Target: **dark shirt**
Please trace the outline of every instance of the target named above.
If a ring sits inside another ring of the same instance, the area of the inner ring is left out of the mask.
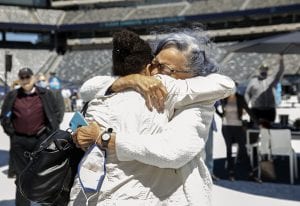
[[[12,121],[16,132],[21,134],[30,135],[35,135],[37,134],[39,130],[45,126],[45,116],[43,107],[42,102],[39,96],[36,92],[30,94],[26,94],[22,92],[19,92],[17,96],[16,100],[13,106],[13,117]]]

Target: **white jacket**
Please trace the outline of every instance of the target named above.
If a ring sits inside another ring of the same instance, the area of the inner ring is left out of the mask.
[[[116,145],[116,153],[110,151],[107,161],[107,174],[99,195],[95,201],[102,205],[176,205],[180,206],[189,205],[210,205],[211,181],[209,173],[201,157],[201,152],[204,146],[214,110],[213,105],[216,100],[227,97],[234,92],[234,84],[232,80],[222,75],[214,74],[205,77],[198,77],[186,80],[175,80],[167,76],[159,76],[169,93],[166,103],[166,109],[163,114],[148,111],[144,103],[142,96],[132,91],[119,93],[112,96],[102,96],[115,78],[109,77],[96,77],[85,83],[81,89],[81,95],[85,100],[89,100],[88,96],[93,96],[97,90],[97,99],[90,101],[88,112],[95,120],[107,127],[112,127],[117,132]],[[76,179],[71,194],[70,205],[85,205],[85,199],[80,191],[80,187]],[[202,103],[197,105],[191,103],[195,102]],[[172,116],[172,121],[167,123]]]

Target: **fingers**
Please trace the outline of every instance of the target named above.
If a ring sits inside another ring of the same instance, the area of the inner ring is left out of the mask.
[[[158,84],[154,84],[149,87],[150,99],[152,100],[146,100],[150,102],[151,101],[153,107],[157,109],[158,112],[159,110],[161,113],[164,109],[164,105],[167,94],[167,91],[160,81]]]
[[[165,109],[164,108],[165,103],[166,95],[162,89],[160,88],[161,89],[157,89],[156,92],[155,98],[157,106],[156,110],[157,109],[160,113],[161,112]]]
[[[153,111],[153,108],[157,109],[158,111],[160,106],[158,101],[159,97],[156,97],[160,94],[157,94],[157,89],[155,85],[150,85],[149,88],[144,89],[144,96],[146,101],[146,105],[150,111]]]
[[[81,148],[82,150],[86,151],[87,147],[86,145],[81,143],[80,141],[80,144],[77,138],[77,132],[75,136],[74,134],[73,137],[72,135],[73,141],[75,144],[77,148]]]
[[[148,92],[151,94],[147,94],[145,98],[146,102],[146,105],[150,111],[153,111],[153,108],[160,112],[163,111],[164,107],[164,99],[163,95],[162,95],[160,90],[154,90],[156,91]]]
[[[80,144],[81,140],[79,138],[78,140],[78,135],[81,136],[77,133],[80,133],[80,131],[77,131],[81,129],[79,127],[76,131],[75,133],[74,131],[74,134],[72,136],[73,141],[75,144],[77,148],[81,148],[81,142]]]
[[[162,93],[162,95],[164,100],[166,100],[166,98],[168,94],[168,92],[166,88],[162,83],[160,89]]]
[[[75,143],[76,147],[80,148],[80,147],[77,140],[77,131],[73,133],[75,134],[72,135],[73,142]]]
[[[147,107],[150,111],[153,111],[153,105],[152,101],[151,96],[150,94],[146,94],[145,96],[144,94],[145,99],[145,103]]]
[[[81,149],[87,148],[94,143],[95,143],[95,140],[100,136],[101,132],[100,126],[95,122],[90,122],[88,126],[83,126],[77,129],[75,133],[72,136],[73,141],[76,145],[78,147],[83,148]]]
[[[77,147],[82,149],[85,150],[94,143],[91,141],[86,141],[88,140],[78,138],[77,144],[76,145]]]
[[[165,87],[161,82],[161,81],[155,78],[156,77],[143,76],[139,76],[132,82],[136,82],[135,83],[133,88],[138,92],[144,96],[146,105],[149,110],[153,112],[153,108],[157,109],[157,111],[163,111],[164,107],[164,103],[167,95],[167,91]]]

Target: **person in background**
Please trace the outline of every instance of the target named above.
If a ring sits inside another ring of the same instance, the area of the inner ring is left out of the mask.
[[[57,77],[55,72],[50,72],[50,76],[48,80],[49,88],[53,93],[57,102],[56,104],[59,105],[60,114],[63,114],[64,116],[65,109],[65,105],[63,97],[61,91],[61,82],[59,78]]]
[[[55,90],[61,90],[61,83],[60,79],[56,76],[56,72],[50,72],[50,76],[48,81],[49,83],[50,89]]]
[[[212,180],[216,181],[220,179],[214,174],[214,168],[213,151],[213,144],[214,132],[217,132],[217,127],[216,122],[214,117],[213,116],[212,122],[210,126],[210,127],[207,140],[205,146],[205,163],[211,175],[212,179]],[[215,104],[215,109],[219,103],[220,104],[218,100]]]
[[[235,162],[232,156],[232,147],[233,143],[238,143],[238,158],[245,163],[247,167],[247,171],[249,171],[248,177],[252,180],[258,182],[262,181],[256,177],[252,168],[251,169],[250,160],[247,153],[246,146],[246,124],[245,126],[242,117],[245,110],[252,119],[255,119],[252,114],[252,113],[248,107],[246,102],[243,96],[237,92],[231,95],[225,99],[221,100],[222,108],[224,113],[221,113],[222,120],[222,133],[225,141],[226,147],[226,159],[228,175],[229,180],[234,181],[236,174]],[[220,112],[217,113],[220,114]]]
[[[72,111],[71,102],[71,90],[68,88],[63,88],[61,92],[62,96],[63,97],[66,110],[66,112],[70,112]]]
[[[77,100],[79,99],[78,90],[76,89],[75,88],[72,92],[71,97],[70,95],[71,105],[71,111],[73,112],[77,111]]]
[[[6,134],[10,136],[12,141],[11,148],[13,161],[17,179],[15,183],[17,187],[16,194],[16,206],[30,206],[30,201],[22,196],[18,189],[18,177],[29,161],[29,157],[25,157],[24,152],[33,152],[35,146],[39,139],[47,135],[52,131],[57,130],[62,120],[63,114],[61,114],[53,94],[50,90],[36,86],[35,83],[35,78],[31,69],[29,68],[23,68],[19,70],[18,75],[21,87],[18,89],[10,91],[5,98],[1,112],[1,124]]]
[[[266,120],[272,123],[275,121],[276,115],[276,110],[275,89],[282,76],[284,71],[284,66],[283,57],[284,56],[280,55],[279,63],[280,62],[278,71],[273,73],[272,76],[268,74],[269,70],[268,66],[264,64],[260,66],[259,71],[259,76],[252,78],[246,88],[245,97],[246,102],[251,105],[251,110],[256,120],[260,121],[261,119]],[[259,124],[258,122],[255,123]]]
[[[38,75],[36,85],[43,88],[49,88],[48,82],[44,74],[43,75],[42,73]]]

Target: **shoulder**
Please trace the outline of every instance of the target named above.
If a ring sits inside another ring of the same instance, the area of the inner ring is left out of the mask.
[[[50,97],[54,97],[54,93],[50,90],[46,88],[38,87],[36,87],[37,90],[39,95],[42,97],[43,96],[52,98]]]
[[[251,87],[256,84],[257,84],[258,80],[258,77],[254,77],[250,79],[248,85],[247,83],[247,87]]]
[[[16,94],[18,94],[16,93],[20,90],[18,89],[14,89],[16,90],[12,90],[7,93],[7,96],[12,96]]]
[[[17,94],[19,90],[20,89],[16,89],[16,90],[9,91],[7,94],[5,99],[8,100],[12,100],[10,99],[14,97],[17,96]]]
[[[156,74],[158,75],[154,75],[154,77],[161,81],[167,88],[170,87],[185,85],[186,80],[184,79],[176,79],[170,76],[161,74]]]
[[[171,81],[175,81],[175,79],[174,78],[167,75],[159,74],[157,74],[152,77],[158,78],[156,79],[163,81],[161,82]]]
[[[108,82],[109,82],[118,78],[117,76],[97,76],[93,77],[87,80],[83,83],[83,87],[85,85],[90,85],[88,84],[95,85],[104,85]]]
[[[8,92],[5,97],[3,103],[1,107],[2,109],[1,114],[8,109],[10,109],[11,106],[12,108],[13,103],[15,100],[17,96],[18,91],[17,90],[13,90],[9,92]]]
[[[36,90],[37,90],[40,95],[41,93],[41,95],[50,93],[51,91],[45,88],[40,87],[36,86]]]
[[[81,97],[84,101],[89,101],[94,98],[98,95],[101,96],[101,95],[105,95],[105,93],[107,90],[113,83],[118,77],[116,76],[96,76],[84,82],[82,86],[80,87],[79,92],[79,93]]]

